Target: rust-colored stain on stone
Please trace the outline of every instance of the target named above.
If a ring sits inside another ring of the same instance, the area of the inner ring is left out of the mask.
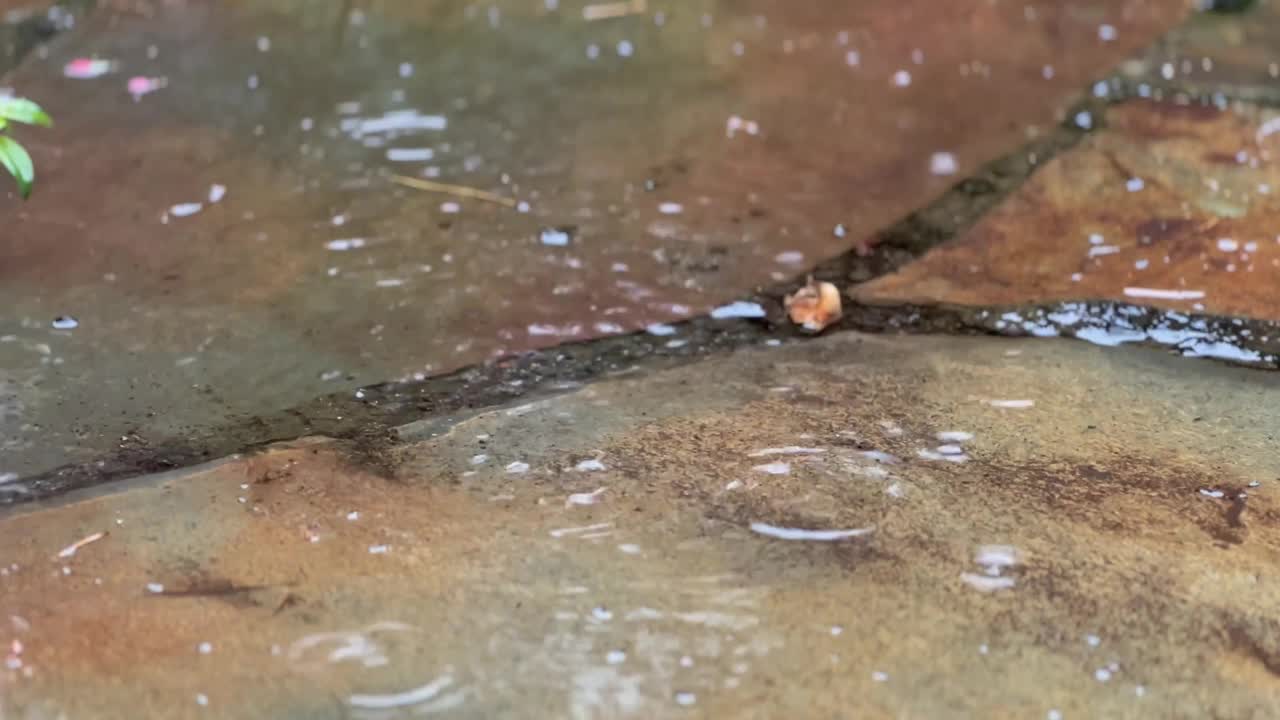
[[[1206,107],[1135,101],[1109,111],[1106,128],[1048,164],[1008,200],[957,239],[935,249],[898,272],[854,288],[853,293],[861,302],[981,305],[1103,299],[1263,319],[1280,319],[1280,137],[1273,122]]]

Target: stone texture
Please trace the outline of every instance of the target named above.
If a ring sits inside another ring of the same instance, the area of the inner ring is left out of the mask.
[[[1270,112],[1251,117],[1207,107],[1135,101],[1111,109],[1106,116],[1107,127],[1046,164],[1030,181],[970,230],[896,272],[854,288],[853,295],[863,302],[980,305],[1102,299],[1266,320],[1280,320],[1280,171],[1280,135],[1270,134]],[[1169,291],[1174,296],[1153,298],[1145,290]]]
[[[255,2],[113,3],[6,77],[4,83],[48,107],[58,126],[20,132],[38,164],[38,188],[29,203],[0,197],[7,230],[0,237],[0,299],[11,321],[0,332],[0,473],[28,474],[98,457],[126,437],[144,447],[362,384],[462,367],[500,354],[628,330],[694,313],[841,251],[934,198],[965,173],[1052,126],[1082,88],[1180,19],[1183,0],[1000,3],[921,0],[823,4],[650,2],[646,13],[588,23],[570,2],[554,13],[538,2],[364,4]],[[389,173],[422,174],[433,168],[441,180],[527,199],[529,214],[462,199],[456,213],[446,212],[447,197],[410,191],[388,182]],[[352,136],[352,122],[408,109],[445,118],[443,130]],[[69,80],[60,73],[65,62],[81,55],[115,59],[118,72],[95,80]],[[125,90],[131,75],[166,78],[167,87],[135,100]],[[391,147],[432,149],[430,162],[391,162]],[[542,245],[541,228],[573,226],[568,247]],[[952,152],[957,175],[932,175],[931,157]],[[81,326],[68,334],[48,327],[58,315],[75,315]],[[366,245],[334,252],[325,243],[354,237]],[[178,217],[170,207],[206,201],[200,213]],[[225,199],[207,204],[212,185],[226,186]],[[663,202],[683,205],[679,214],[663,213]]]
[[[1065,717],[1264,718],[1280,701],[1280,649],[1275,434],[1280,428],[1280,399],[1274,377],[1133,348],[1108,350],[1065,341],[840,336],[782,348],[749,351],[647,376],[622,377],[526,404],[402,427],[401,446],[378,448],[309,440],[179,475],[141,478],[126,485],[7,513],[0,524],[0,595],[4,602],[0,711],[7,717],[396,717],[438,712],[454,717],[926,717],[1043,718],[1056,709]],[[779,540],[750,531],[758,523],[813,530],[875,529],[839,543]],[[109,534],[63,558],[59,550],[97,531]],[[1008,582],[1013,586],[984,593],[969,583]],[[434,683],[415,699],[395,696]]]

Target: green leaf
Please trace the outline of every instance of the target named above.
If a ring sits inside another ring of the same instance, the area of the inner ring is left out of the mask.
[[[0,163],[15,179],[23,198],[28,197],[35,178],[34,166],[31,158],[25,149],[13,139],[4,135],[0,135]]]
[[[10,97],[0,97],[0,118],[22,123],[51,127],[52,121],[48,114],[43,111],[37,104],[24,98]]]

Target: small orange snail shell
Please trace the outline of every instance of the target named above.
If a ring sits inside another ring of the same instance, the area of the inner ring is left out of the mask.
[[[838,321],[842,315],[842,301],[839,291],[834,284],[827,282],[816,282],[810,277],[808,284],[785,298],[785,306],[792,322],[811,332],[820,332],[833,323]]]

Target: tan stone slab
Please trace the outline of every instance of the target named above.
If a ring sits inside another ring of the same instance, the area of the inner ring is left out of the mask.
[[[967,232],[898,271],[855,288],[852,293],[862,302],[991,305],[1101,299],[1270,320],[1280,318],[1280,169],[1275,165],[1280,142],[1265,118],[1249,119],[1230,111],[1137,101],[1113,109],[1107,116],[1108,127],[1047,164],[1026,185]]]
[[[100,455],[130,431],[152,443],[359,385],[446,371],[500,355],[643,327],[698,313],[843,251],[940,195],[963,174],[1025,142],[1032,127],[1045,131],[1088,83],[1177,23],[1186,9],[1184,0],[991,2],[922,0],[805,4],[652,1],[619,19],[585,20],[580,2],[550,12],[542,2],[227,3],[197,0],[114,5],[11,73],[4,82],[48,107],[56,127],[18,130],[39,168],[36,191],[28,202],[0,195],[0,305],[23,326],[0,328],[0,396],[16,398],[0,412],[0,472],[27,475]],[[529,211],[402,188],[388,181],[391,173],[420,175],[525,200]],[[119,61],[117,72],[91,81],[63,78],[64,62],[91,55]],[[412,111],[435,118],[435,129],[400,132],[385,114]],[[135,101],[125,89],[130,76],[165,78],[168,85]],[[68,335],[48,326],[57,315],[74,315],[81,325]],[[932,156],[951,152],[955,174],[932,173]],[[430,161],[391,160],[391,149],[432,152]],[[544,243],[540,231],[564,226],[577,231]],[[208,202],[214,184],[227,189],[219,203]],[[355,133],[362,118],[385,129]]]
[[[844,336],[777,349],[747,352],[645,377],[624,378],[435,428],[437,436],[373,455],[325,442],[301,443],[181,476],[138,481],[123,491],[0,518],[0,711],[5,717],[184,718],[394,718],[441,712],[450,717],[692,717],[1029,718],[1266,717],[1280,701],[1280,584],[1274,437],[1280,426],[1280,391],[1273,376],[1131,349],[1109,350],[1063,341]],[[861,532],[843,541],[778,539],[778,529]]]

